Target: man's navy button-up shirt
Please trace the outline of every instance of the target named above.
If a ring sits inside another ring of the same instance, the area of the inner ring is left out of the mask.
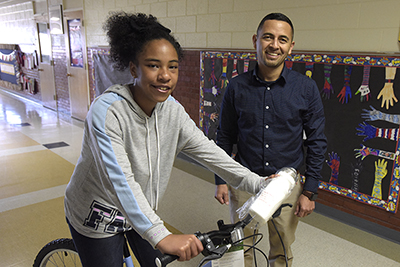
[[[323,106],[316,82],[306,76],[284,67],[280,78],[272,83],[262,81],[257,77],[256,70],[244,73],[230,80],[223,99],[219,120],[220,122],[217,134],[217,144],[229,154],[232,154],[233,145],[237,144],[237,152],[235,159],[240,163],[261,176],[269,176],[282,167],[292,167],[298,170],[303,166],[305,160],[306,165],[304,189],[314,192],[318,190],[318,183],[325,156],[327,142],[324,132],[325,119]],[[220,178],[216,176],[216,184],[226,183]]]

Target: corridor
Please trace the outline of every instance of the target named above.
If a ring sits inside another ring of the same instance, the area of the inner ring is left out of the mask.
[[[83,130],[83,122],[65,117],[34,102],[23,99],[0,89],[0,171],[1,175],[0,186],[0,219],[1,223],[0,234],[0,267],[20,267],[32,266],[35,256],[44,245],[53,239],[70,236],[64,215],[63,204],[64,191],[79,156]],[[293,267],[336,266],[357,267],[380,266],[391,267],[400,266],[400,245],[322,215],[314,213],[300,222],[297,232],[297,238],[293,248],[295,258]],[[206,232],[217,228],[216,223],[220,218],[229,221],[228,208],[220,205],[214,198],[213,174],[201,167],[179,157],[176,161],[166,195],[160,204],[159,215],[175,233],[193,233],[197,231]],[[196,266],[202,257],[201,255],[189,262],[177,262],[170,265],[183,267]],[[268,253],[267,236],[258,247]],[[264,261],[259,254],[259,267]]]

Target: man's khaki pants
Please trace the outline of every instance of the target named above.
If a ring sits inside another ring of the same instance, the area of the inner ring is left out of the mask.
[[[282,238],[285,248],[289,267],[292,265],[293,257],[291,246],[295,240],[295,232],[299,221],[298,217],[294,214],[298,199],[302,191],[302,186],[300,182],[298,182],[291,194],[283,203],[289,203],[293,205],[293,207],[284,207],[280,215],[274,221],[279,233]],[[270,249],[269,256],[270,267],[286,267],[286,261],[282,243],[276,230],[271,220],[268,221],[269,237]],[[241,207],[252,195],[246,192],[235,189],[229,186],[230,200],[230,209],[231,221],[233,223],[239,220],[237,212],[237,209]],[[253,250],[249,250],[245,255],[245,267],[253,267]],[[245,237],[249,236],[254,234],[254,230],[247,226],[244,230]],[[253,238],[249,238],[244,241],[244,244],[249,245],[253,244]]]

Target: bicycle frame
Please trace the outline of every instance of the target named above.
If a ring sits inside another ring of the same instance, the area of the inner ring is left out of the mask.
[[[127,244],[127,240],[125,240],[124,249],[124,257],[123,262],[125,263],[126,267],[134,267],[134,266],[131,254],[130,255],[129,249]]]

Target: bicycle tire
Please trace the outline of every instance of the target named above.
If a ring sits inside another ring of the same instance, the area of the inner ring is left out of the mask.
[[[72,239],[64,238],[61,239],[57,239],[50,242],[43,247],[39,252],[36,257],[34,261],[33,267],[59,266],[68,267],[73,267],[82,266],[80,261],[79,256],[76,250]]]

